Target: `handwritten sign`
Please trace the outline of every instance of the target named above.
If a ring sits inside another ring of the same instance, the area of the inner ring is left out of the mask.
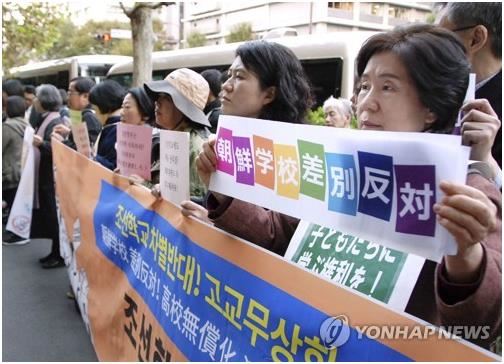
[[[72,123],[71,126],[72,133],[78,152],[84,155],[89,158],[91,155],[91,149],[88,132],[87,125],[88,124],[80,122],[81,123]]]
[[[151,176],[150,170],[151,166],[152,131],[152,128],[146,126],[131,125],[123,123],[118,123],[117,130],[117,165],[122,175],[129,176],[134,174],[139,176],[146,180],[151,181]]]
[[[466,177],[469,148],[461,146],[460,136],[326,128],[229,116],[221,116],[216,142],[217,170],[211,177],[210,190],[228,195],[273,210],[330,228],[337,229],[370,241],[377,241],[390,248],[411,253],[439,262],[443,255],[456,253],[456,244],[450,233],[436,221],[433,205],[444,197],[439,185],[441,180],[464,183]]]
[[[161,160],[160,167],[160,187],[162,197],[166,200],[178,204],[185,200],[189,200],[190,196],[189,165],[189,142],[190,140],[189,133],[173,131],[160,130],[160,156]]]

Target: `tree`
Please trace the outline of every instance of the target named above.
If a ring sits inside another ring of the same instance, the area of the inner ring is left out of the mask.
[[[190,48],[204,46],[206,42],[206,36],[201,33],[197,31],[193,31],[188,35],[186,40],[187,44],[187,48]]]
[[[18,65],[22,65],[26,63],[30,60],[38,60],[43,59],[46,52],[61,36],[58,30],[62,20],[68,17],[67,12],[62,4],[52,4],[40,2],[31,2],[27,3],[17,2],[2,2],[2,64],[6,74],[9,68]]]
[[[113,29],[130,29],[129,23],[114,21],[101,21],[103,22],[90,21],[78,28],[69,21],[60,23],[59,32],[64,35],[47,51],[47,59],[55,59],[79,55],[94,54],[108,54],[133,55],[132,45],[130,39],[113,39],[106,44],[101,42],[96,39],[96,35],[109,32]]]
[[[175,2],[160,2],[156,3],[150,2],[135,2],[133,8],[128,9],[120,2],[121,8],[130,20],[132,33],[133,53],[133,75],[132,86],[140,87],[146,82],[150,81],[152,76],[152,55],[154,39],[152,16],[152,10],[165,6],[175,4]]]
[[[252,25],[247,22],[243,22],[245,23],[240,23],[235,25],[231,30],[229,35],[226,38],[226,42],[229,43],[245,41],[254,39],[254,35],[252,29]]]

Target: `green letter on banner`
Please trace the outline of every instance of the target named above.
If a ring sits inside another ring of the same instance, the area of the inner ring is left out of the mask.
[[[301,140],[298,140],[298,145],[301,170],[301,187],[300,192],[305,195],[324,201],[325,197],[326,175],[326,170],[324,148],[322,144],[317,144]]]

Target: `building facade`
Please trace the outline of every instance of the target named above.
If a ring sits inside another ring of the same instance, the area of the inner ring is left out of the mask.
[[[392,29],[396,25],[413,22],[425,22],[431,11],[431,3],[422,3],[401,1],[387,2],[292,2],[258,1],[251,0],[215,1],[184,2],[181,21],[182,23],[181,40],[184,45],[186,38],[193,32],[197,32],[206,36],[206,45],[222,44],[233,29],[240,23],[250,23],[256,37],[262,37],[273,29],[282,28],[288,28],[295,29],[299,35],[354,30],[369,30],[376,31]]]

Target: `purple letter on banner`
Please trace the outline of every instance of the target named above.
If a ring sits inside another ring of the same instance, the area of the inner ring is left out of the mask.
[[[418,235],[431,236],[435,235],[436,218],[432,208],[436,200],[435,169],[435,165],[394,165],[397,183],[397,214],[396,231],[399,232]]]
[[[232,130],[220,128],[216,141],[215,148],[217,159],[217,165],[216,169],[231,175],[234,175],[234,169],[232,147]]]
[[[233,152],[236,163],[236,182],[249,185],[254,185],[254,162],[252,158],[252,151],[251,146],[250,139],[246,137],[233,137]]]

